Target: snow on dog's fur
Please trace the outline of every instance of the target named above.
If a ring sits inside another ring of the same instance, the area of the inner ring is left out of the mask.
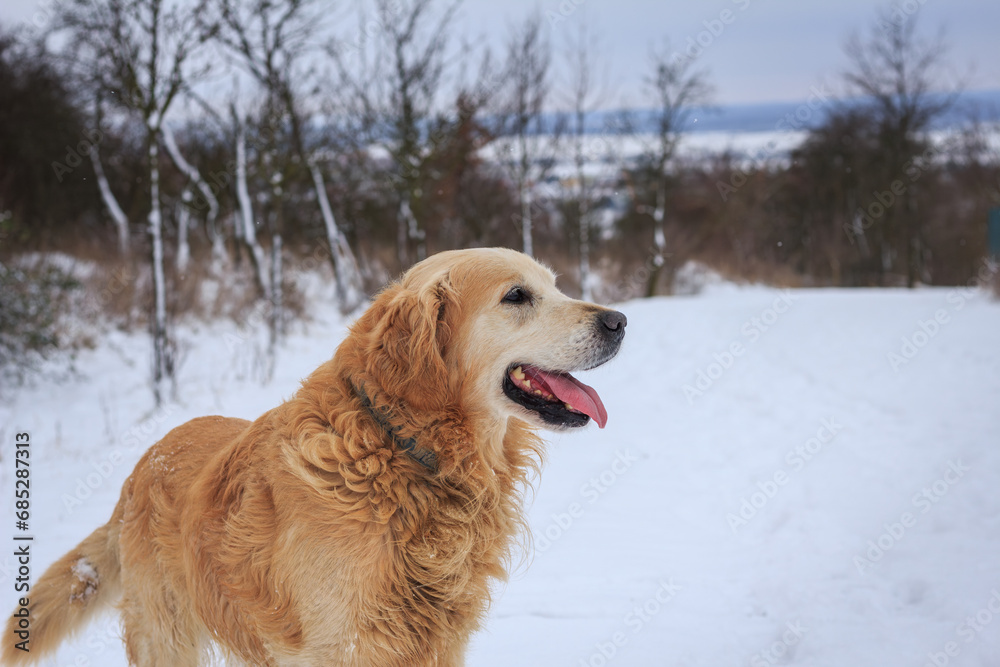
[[[129,662],[140,667],[199,665],[213,644],[249,665],[460,665],[471,633],[479,627],[488,605],[490,580],[503,578],[517,534],[524,528],[520,495],[542,452],[534,427],[572,427],[607,418],[596,392],[571,377],[568,372],[597,366],[616,354],[626,327],[621,313],[568,298],[557,290],[551,272],[519,252],[491,249],[440,253],[413,267],[400,282],[388,286],[355,324],[333,358],[308,377],[294,397],[252,422],[222,417],[200,417],[173,430],[146,453],[124,485],[110,520],[49,568],[32,589],[30,599],[31,653],[3,644],[5,665],[26,664],[48,654],[103,606],[118,600]]]

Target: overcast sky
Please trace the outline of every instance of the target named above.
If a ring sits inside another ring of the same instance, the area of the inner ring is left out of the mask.
[[[547,17],[557,57],[583,24],[599,39],[602,68],[614,94],[605,106],[643,106],[642,81],[651,48],[669,38],[675,51],[701,40],[699,63],[709,70],[718,104],[805,100],[812,87],[825,84],[834,90],[845,63],[843,44],[852,30],[867,30],[875,22],[876,10],[889,4],[858,0],[811,2],[791,0],[713,0],[695,3],[675,0],[493,0],[464,0],[455,30],[474,44],[489,43],[500,49],[507,27],[537,7]],[[922,32],[931,35],[943,28],[951,47],[948,57],[953,76],[965,79],[969,89],[1000,89],[1000,1],[987,0],[906,0],[894,4],[918,13]],[[51,7],[56,0],[1,0],[0,17],[9,27]]]

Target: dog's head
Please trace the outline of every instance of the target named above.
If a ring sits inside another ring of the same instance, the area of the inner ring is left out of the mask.
[[[599,366],[616,355],[625,333],[626,317],[620,312],[567,297],[556,288],[554,273],[522,253],[504,249],[479,249],[442,252],[412,267],[399,282],[382,292],[365,318],[370,334],[366,351],[366,371],[382,391],[421,411],[458,404],[468,411],[504,417],[514,416],[537,426],[559,429],[585,426],[592,418],[603,428],[608,416],[596,391],[575,379],[570,373]]]

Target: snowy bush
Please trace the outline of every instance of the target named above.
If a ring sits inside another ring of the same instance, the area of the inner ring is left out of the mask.
[[[34,268],[19,268],[0,262],[0,375],[6,381],[22,382],[47,358],[65,344],[60,335],[60,319],[67,309],[71,292],[79,288],[81,284],[67,272],[50,264],[41,265]]]

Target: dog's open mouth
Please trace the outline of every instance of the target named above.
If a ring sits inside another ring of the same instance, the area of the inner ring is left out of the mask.
[[[506,396],[523,407],[536,413],[546,422],[555,426],[577,427],[586,425],[591,418],[602,428],[607,424],[607,412],[597,392],[591,387],[581,382],[568,373],[548,371],[526,364],[518,364],[511,368],[504,379],[503,388]]]

